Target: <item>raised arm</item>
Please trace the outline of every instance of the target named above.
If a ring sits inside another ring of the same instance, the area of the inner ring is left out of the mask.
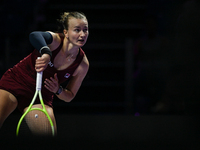
[[[48,32],[34,31],[35,32],[31,32],[29,36],[30,43],[34,46],[33,47],[37,49],[42,55],[45,54],[49,54],[51,57],[52,55],[50,48],[47,45],[51,44],[53,40],[53,36]]]
[[[36,63],[35,68],[37,72],[44,71],[46,68],[51,58],[52,54],[52,52],[50,51],[54,50],[53,48],[58,46],[60,42],[60,38],[59,38],[58,34],[51,32],[50,32],[35,31],[30,33],[29,38],[30,42],[33,46],[35,48],[41,53],[41,58],[36,60]]]

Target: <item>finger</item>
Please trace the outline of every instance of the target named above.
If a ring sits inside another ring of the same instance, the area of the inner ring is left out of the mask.
[[[54,93],[56,92],[56,87],[53,84],[51,84],[52,82],[48,80],[48,81],[44,81],[45,84],[44,86],[45,86],[45,88],[47,88],[50,91]],[[49,82],[48,81],[49,81]]]
[[[55,73],[54,76],[54,78],[50,77],[50,78],[57,86],[58,82],[57,73]]]
[[[49,62],[51,57],[50,56],[49,54],[43,54],[41,58],[47,62]]]
[[[45,68],[39,68],[35,67],[36,72],[40,72],[44,71]]]
[[[58,81],[56,73],[54,74],[54,78],[50,77],[51,80],[56,84],[58,84]]]
[[[50,77],[51,80],[55,85],[57,82],[54,78]]]
[[[47,66],[47,64],[41,63],[36,63],[35,66],[35,70],[38,72],[40,72],[45,70]]]
[[[36,62],[35,66],[40,67],[44,67],[48,65],[48,63],[42,62]]]
[[[45,88],[52,92],[54,91],[49,87],[46,85],[44,85]]]
[[[45,81],[44,80],[44,84],[48,87],[50,87],[50,86],[49,82]]]
[[[58,81],[57,74],[56,72],[54,75],[54,79],[57,81]]]
[[[45,82],[49,87],[53,89],[56,88],[57,88],[57,82],[51,81],[53,80],[46,79]]]
[[[43,64],[45,61],[41,58],[37,59],[36,60],[36,64]]]
[[[45,84],[44,87],[48,89],[49,90],[51,89]]]
[[[52,85],[52,81],[48,80],[50,79],[45,79],[45,84],[49,85],[48,86]]]
[[[50,84],[45,84],[44,86],[50,91],[54,91],[54,87]]]

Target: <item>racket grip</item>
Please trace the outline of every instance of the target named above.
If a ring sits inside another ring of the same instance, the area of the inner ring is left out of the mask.
[[[42,82],[42,80],[43,72],[37,72],[36,83],[36,90],[41,90]],[[36,58],[39,59],[41,57]]]

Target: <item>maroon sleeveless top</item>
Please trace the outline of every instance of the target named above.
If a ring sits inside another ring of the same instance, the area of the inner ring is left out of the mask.
[[[0,81],[0,89],[3,89],[8,91],[14,95],[17,98],[18,102],[18,107],[21,111],[30,104],[30,102],[32,99],[35,92],[36,80],[35,61],[37,57],[41,56],[39,52],[35,49],[34,51],[22,60],[12,68],[6,71],[6,72],[2,77]],[[63,70],[57,70],[53,65],[54,60],[56,56],[61,49],[63,45],[63,39],[64,39],[60,34],[61,40],[61,42],[59,46],[56,50],[52,51],[52,57],[50,62],[47,67],[43,72],[42,96],[43,96],[44,103],[52,107],[53,98],[55,94],[51,92],[44,87],[44,80],[47,78],[53,77],[56,72],[60,84],[70,79],[72,76],[74,72],[80,64],[82,60],[84,55],[84,51],[80,48],[77,56],[74,62],[67,68]],[[40,102],[37,98],[36,103]]]

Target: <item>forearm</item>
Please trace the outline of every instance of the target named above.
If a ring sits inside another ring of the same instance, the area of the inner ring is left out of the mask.
[[[57,97],[62,100],[66,102],[70,102],[75,96],[72,92],[66,89],[63,89],[61,93],[58,95],[56,94]]]

